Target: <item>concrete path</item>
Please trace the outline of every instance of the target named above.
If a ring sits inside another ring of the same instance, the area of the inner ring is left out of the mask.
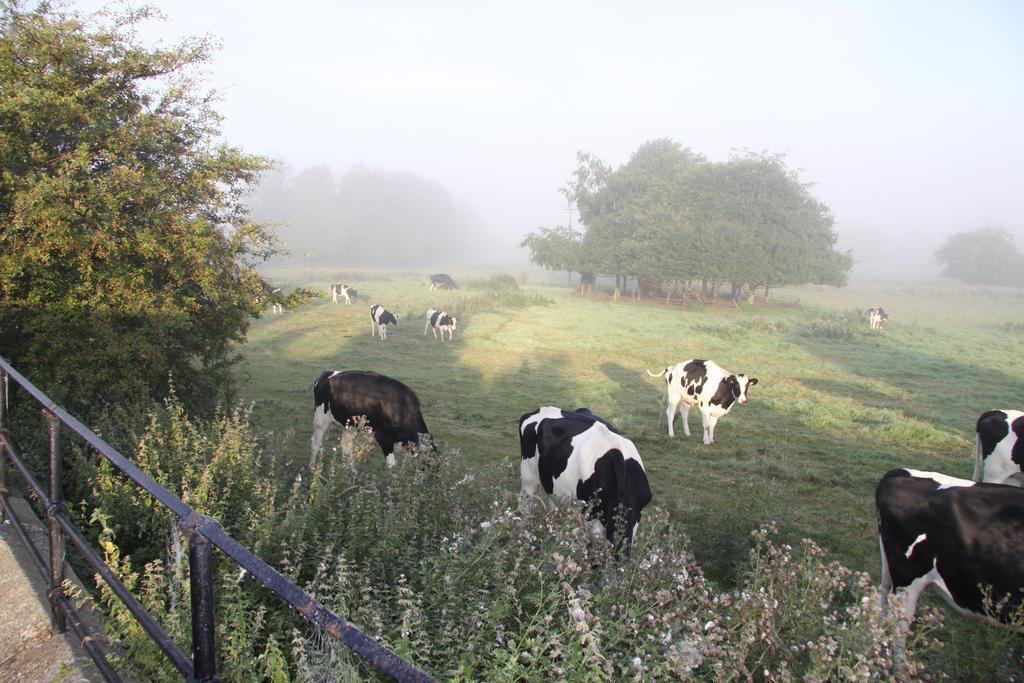
[[[102,677],[80,645],[71,627],[65,634],[55,633],[51,627],[49,606],[46,596],[46,583],[10,522],[6,520],[0,525],[0,682],[52,682],[71,683],[104,681]],[[45,528],[24,500],[11,497],[11,502],[19,518],[29,529],[30,536],[42,556],[48,558],[48,536]]]

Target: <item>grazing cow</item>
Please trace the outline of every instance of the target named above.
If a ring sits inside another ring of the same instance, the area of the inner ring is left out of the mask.
[[[337,304],[339,296],[343,297],[348,305],[352,303],[351,298],[357,296],[357,290],[353,289],[348,284],[342,284],[336,283],[331,285],[333,303]]]
[[[880,330],[888,321],[888,317],[884,310],[880,306],[875,306],[870,308],[868,312],[870,328],[872,330]]]
[[[457,319],[447,312],[429,308],[426,313],[426,322],[423,335],[425,335],[428,329],[432,330],[435,338],[438,338],[438,331],[440,331],[440,338],[443,343],[445,330],[449,335],[449,340],[453,342],[453,334],[457,324]]]
[[[261,279],[261,291],[257,296],[257,300],[261,305],[265,306],[269,305],[272,312],[276,314],[283,313],[283,306],[285,298],[280,287],[275,287],[266,281]]]
[[[613,543],[617,516],[621,507],[625,521],[625,540],[627,547],[634,537],[642,509],[652,497],[643,463],[633,443],[620,435],[611,425],[584,408],[571,412],[548,405],[524,415],[519,420],[521,455],[521,488],[523,494],[536,495],[541,486],[550,495],[594,503],[589,513],[595,527],[603,529],[607,539]]]
[[[398,320],[396,316],[387,310],[380,304],[375,304],[370,307],[371,327],[371,335],[374,336],[379,330],[380,339],[386,342],[387,334],[387,326],[391,324],[398,325]]]
[[[977,421],[976,432],[976,459],[973,477],[974,481],[1007,484],[1024,487],[1024,412],[1013,410],[993,410],[982,414]]]
[[[397,380],[373,372],[372,371],[324,371],[313,385],[314,404],[313,431],[311,442],[310,470],[314,467],[325,434],[333,422],[348,428],[354,418],[363,417],[385,455],[389,468],[395,465],[394,446],[398,443],[418,445],[420,436],[429,432],[421,413],[418,397],[413,390]],[[355,434],[347,431],[342,440],[343,451],[350,447]]]
[[[447,290],[458,289],[457,285],[450,275],[442,273],[431,274],[428,279],[428,283],[431,291],[438,289],[443,289]]]
[[[669,437],[674,437],[674,421],[677,409],[680,405],[685,435],[689,437],[688,415],[690,406],[698,405],[701,413],[703,429],[703,444],[714,443],[714,430],[719,418],[727,414],[735,403],[746,404],[749,387],[758,383],[758,378],[748,378],[743,374],[731,374],[710,360],[690,359],[667,368],[659,373],[646,372],[653,377],[664,376],[667,384],[668,400],[667,416]]]
[[[875,490],[882,566],[881,594],[884,608],[886,596],[895,589],[906,588],[905,619],[909,623],[913,618],[919,596],[927,586],[934,585],[949,604],[961,614],[1004,622],[1024,603],[1024,500],[1024,490],[1010,486],[973,482],[936,473],[894,468],[883,477]]]

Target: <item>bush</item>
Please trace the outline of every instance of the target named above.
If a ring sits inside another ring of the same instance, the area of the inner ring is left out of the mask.
[[[138,462],[202,512],[217,515],[236,538],[328,606],[423,669],[439,677],[480,680],[732,679],[819,680],[922,675],[922,658],[934,644],[935,613],[922,608],[911,639],[900,629],[895,609],[884,615],[868,576],[833,562],[810,540],[796,549],[776,543],[773,525],[756,530],[749,562],[733,589],[723,591],[707,580],[665,510],[648,506],[630,557],[617,557],[602,535],[595,535],[578,505],[543,499],[523,506],[509,489],[518,479],[518,465],[508,460],[471,472],[456,449],[402,453],[394,469],[383,468],[375,445],[362,436],[354,459],[344,460],[328,452],[320,469],[277,480],[273,474],[292,467],[261,452],[245,410],[202,423],[186,416],[173,398],[153,413],[138,441]],[[342,646],[311,631],[295,614],[217,553],[219,666],[224,680],[361,680],[371,672]],[[92,502],[101,546],[111,563],[180,643],[188,640],[189,611],[186,548],[168,518],[99,467]],[[172,680],[176,675],[118,603],[103,589],[99,599],[109,614],[108,630],[133,671],[149,680]]]

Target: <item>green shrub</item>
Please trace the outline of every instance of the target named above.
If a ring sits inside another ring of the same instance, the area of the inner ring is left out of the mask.
[[[707,580],[665,510],[648,506],[630,556],[617,557],[602,535],[595,535],[577,504],[537,498],[524,505],[509,489],[518,481],[518,464],[507,460],[471,471],[457,450],[433,449],[400,453],[395,469],[384,468],[374,443],[361,436],[353,459],[338,458],[329,446],[319,469],[279,479],[274,474],[289,469],[261,450],[245,410],[201,422],[186,416],[173,398],[152,414],[138,442],[138,462],[205,514],[215,514],[235,537],[339,614],[433,675],[462,680],[761,679],[829,680],[920,675],[936,621],[933,612],[923,609],[909,640],[899,626],[896,609],[884,615],[867,575],[849,571],[808,540],[797,550],[774,542],[774,526],[756,530],[750,560],[734,588],[723,591]],[[285,606],[217,553],[219,668],[225,680],[360,680],[371,671],[342,646],[315,633]],[[170,633],[187,646],[189,616],[186,545],[167,517],[101,467],[97,468],[92,517],[108,560]],[[131,670],[148,680],[170,680],[176,676],[115,599],[102,589],[99,599],[109,614],[108,629]]]

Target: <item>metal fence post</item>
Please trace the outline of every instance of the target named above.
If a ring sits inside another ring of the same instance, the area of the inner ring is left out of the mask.
[[[50,508],[46,511],[49,529],[50,561],[50,574],[49,599],[51,606],[51,618],[54,629],[62,633],[67,631],[66,617],[57,602],[63,591],[65,553],[65,542],[64,535],[56,516],[60,511],[64,510],[61,444],[61,424],[59,418],[47,408],[43,412],[47,423],[49,438],[49,490]]]
[[[189,552],[192,631],[192,646],[194,678],[198,681],[219,681],[216,675],[216,660],[215,645],[212,547],[209,541],[193,527],[189,532]]]
[[[0,370],[0,431],[6,432],[8,420],[8,373],[4,370]],[[5,446],[0,445],[0,464],[0,491],[7,492],[6,464],[6,458]],[[0,524],[5,520],[5,510],[0,506]]]

